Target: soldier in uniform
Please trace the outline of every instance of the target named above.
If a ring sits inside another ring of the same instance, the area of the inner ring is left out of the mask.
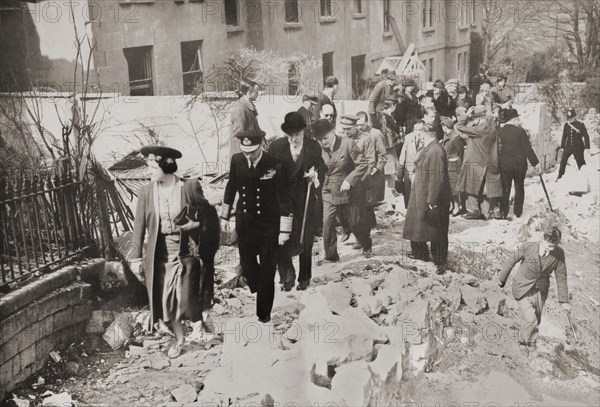
[[[561,149],[563,149],[563,153],[559,169],[559,172],[557,180],[561,179],[565,172],[567,163],[571,155],[574,155],[577,164],[579,169],[586,164],[584,157],[584,150],[590,149],[590,142],[588,133],[584,123],[581,122],[576,119],[576,113],[574,109],[569,109],[567,112],[567,121],[564,126],[561,144]]]
[[[257,293],[256,309],[259,320],[264,323],[269,322],[273,304],[275,285],[274,280],[277,262],[278,246],[286,243],[290,236],[292,219],[283,176],[282,164],[271,155],[259,148],[266,134],[258,129],[239,133],[241,153],[235,154],[231,160],[229,179],[225,191],[221,216],[221,229],[227,229],[233,203],[237,194],[239,198],[236,209],[236,229],[242,274],[245,278],[252,293]],[[260,262],[256,261],[259,256]]]
[[[320,223],[314,215],[320,202],[317,197],[318,189],[323,177],[319,180],[318,174],[324,174],[324,166],[321,147],[317,141],[305,138],[304,133],[306,124],[302,116],[295,111],[287,114],[281,128],[287,137],[279,138],[272,142],[268,152],[283,164],[283,176],[289,190],[293,216],[292,229],[290,240],[279,250],[278,268],[284,291],[289,291],[294,287],[295,273],[292,257],[298,255],[300,268],[298,278],[297,290],[306,290],[310,284],[312,265],[312,255],[313,239]],[[305,210],[309,215],[303,225]],[[309,193],[308,208],[305,208],[307,195]]]
[[[363,253],[367,258],[372,255],[371,248],[372,244],[368,229],[364,221],[364,205],[365,193],[361,181],[367,171],[367,163],[356,144],[352,139],[335,135],[331,123],[324,118],[315,123],[315,135],[323,150],[322,156],[326,166],[326,172],[323,187],[323,201],[324,205],[323,226],[323,235],[327,261],[339,261],[339,255],[337,249],[337,237],[335,227],[336,216],[340,213],[344,212],[349,222],[350,229],[363,249]]]

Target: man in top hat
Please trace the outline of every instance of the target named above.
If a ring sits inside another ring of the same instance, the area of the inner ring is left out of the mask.
[[[366,191],[366,202],[365,221],[370,230],[376,226],[375,207],[381,204],[385,197],[385,168],[388,160],[387,153],[386,142],[383,135],[380,130],[372,128],[368,122],[368,116],[366,112],[360,112],[356,114],[358,118],[357,125],[362,137],[366,137],[370,138],[375,160],[372,167],[368,169],[368,176],[365,181]]]
[[[507,123],[498,131],[499,145],[499,161],[501,172],[502,191],[501,212],[502,217],[506,220],[509,210],[509,201],[513,181],[515,185],[514,210],[515,216],[520,217],[523,211],[524,197],[525,194],[524,183],[528,167],[527,160],[533,165],[537,174],[541,172],[539,161],[533,149],[526,131],[520,126],[519,115],[515,109],[509,108],[504,111],[503,119]]]
[[[321,147],[316,140],[304,138],[306,124],[302,116],[297,112],[292,112],[287,114],[281,128],[286,136],[273,141],[270,146],[269,153],[282,163],[283,177],[289,191],[289,198],[291,205],[293,217],[292,228],[290,239],[279,249],[278,268],[284,290],[289,291],[295,286],[295,271],[292,260],[293,256],[299,255],[299,261],[298,290],[306,290],[310,284],[312,265],[312,255],[313,239],[321,222],[313,215],[319,211],[320,200],[318,199],[319,187],[324,177],[324,166]]]
[[[252,293],[257,293],[256,309],[259,320],[264,323],[269,321],[273,304],[275,287],[274,282],[278,251],[278,245],[283,245],[289,240],[292,229],[291,207],[289,203],[287,190],[283,176],[283,165],[271,155],[260,148],[265,135],[261,130],[250,130],[238,134],[242,153],[235,154],[231,160],[229,179],[225,189],[221,216],[223,229],[228,228],[228,221],[231,215],[231,207],[237,194],[238,198],[236,209],[236,229],[242,274],[246,279]],[[260,262],[256,261],[259,256]]]
[[[402,99],[396,107],[392,116],[395,120],[397,125],[404,128],[404,134],[412,133],[414,124],[423,117],[421,107],[418,99],[415,95],[416,87],[414,80],[409,78],[403,81],[404,95]]]
[[[352,139],[335,135],[332,125],[326,119],[321,119],[315,125],[315,135],[323,150],[322,156],[325,164],[325,177],[323,185],[323,201],[324,205],[323,224],[323,236],[327,261],[339,261],[339,256],[337,248],[337,236],[335,226],[336,216],[341,213],[348,219],[350,228],[360,244],[366,257],[370,257],[372,244],[368,229],[364,221],[364,201],[365,195],[361,180],[367,172],[367,163],[356,144]]]
[[[379,129],[379,124],[376,119],[376,109],[378,105],[383,105],[383,103],[388,97],[392,95],[393,91],[392,87],[394,82],[395,72],[384,69],[381,74],[383,79],[376,85],[371,94],[369,100],[369,109],[368,111],[370,118],[372,126]]]
[[[500,214],[496,204],[498,199],[502,197],[502,186],[498,169],[498,160],[497,133],[495,120],[487,111],[486,106],[477,106],[469,109],[466,114],[460,117],[455,127],[467,141],[463,163],[456,187],[456,193],[466,193],[466,208],[468,213],[463,216],[467,220],[486,219],[481,212],[480,204],[486,196],[489,208],[488,216],[492,218],[501,218]]]
[[[302,96],[302,105],[297,112],[301,114],[306,124],[305,135],[306,138],[314,138],[313,131],[313,123],[318,120],[320,115],[318,114],[314,117],[314,109],[320,110],[319,101],[318,102],[319,95],[314,92],[308,92]]]
[[[577,116],[574,109],[569,109],[567,112],[567,121],[564,126],[561,144],[561,149],[563,149],[563,153],[559,169],[559,172],[557,180],[561,179],[565,172],[567,163],[571,155],[574,155],[579,170],[585,164],[584,151],[590,149],[590,142],[588,133],[585,124],[577,120]]]
[[[239,139],[235,136],[241,132],[251,130],[261,130],[257,118],[258,114],[254,102],[258,99],[260,87],[257,83],[249,80],[243,80],[240,89],[240,99],[231,105],[231,129],[230,152],[230,157],[240,152]]]

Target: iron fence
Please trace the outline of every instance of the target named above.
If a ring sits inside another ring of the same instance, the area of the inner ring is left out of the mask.
[[[34,177],[30,179],[21,179],[14,183],[0,180],[0,237],[3,241],[0,245],[0,287],[45,269],[49,271],[72,257],[82,254],[88,249],[95,248],[104,250],[105,243],[99,230],[96,201],[93,191],[68,175],[61,176]]]

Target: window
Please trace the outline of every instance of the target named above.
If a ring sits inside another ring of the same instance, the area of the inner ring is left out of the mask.
[[[239,25],[238,12],[238,0],[225,0],[224,4],[225,14],[226,25],[237,26]]]
[[[144,46],[146,47],[125,48],[123,51],[128,64],[129,82],[130,96],[153,96],[152,48],[152,46]]]
[[[298,0],[285,0],[285,21],[289,23],[294,23],[299,22],[299,13]]]
[[[296,63],[291,63],[288,70],[288,95],[297,95],[299,87],[297,74],[297,67]]]
[[[467,0],[460,0],[459,3],[460,22],[460,26],[463,27],[467,25],[467,20],[469,16],[469,11],[467,3]]]
[[[470,16],[469,19],[471,24],[475,24],[476,10],[476,2],[477,1],[473,0],[470,3],[470,8],[469,6],[470,14],[469,12]]]
[[[354,0],[354,13],[357,14],[361,14],[363,13],[362,4],[362,0]]]
[[[330,53],[324,53],[322,56],[322,63],[323,77],[324,79],[328,77],[329,76],[333,76],[333,57],[334,53],[332,52],[328,52]]]
[[[390,0],[383,0],[383,28],[384,32],[389,32],[390,30],[390,25],[388,15],[389,17],[390,9]]]
[[[433,80],[433,76],[434,68],[433,63],[434,59],[430,57],[428,65],[429,71],[429,82],[432,82]]]
[[[324,17],[332,16],[332,0],[320,0],[320,14],[323,18]]]
[[[183,78],[183,90],[185,95],[192,94],[198,83],[201,83],[203,76],[202,56],[201,51],[202,41],[181,42],[181,54]]]
[[[434,4],[433,0],[423,0],[422,15],[422,20],[423,28],[429,28],[433,26],[433,22]]]
[[[366,55],[359,55],[351,58],[352,91],[352,95],[353,99],[360,99],[368,88],[366,84],[365,75],[366,59]]]

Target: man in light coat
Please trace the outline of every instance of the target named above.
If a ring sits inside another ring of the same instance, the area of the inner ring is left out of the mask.
[[[235,136],[240,133],[251,130],[261,130],[257,119],[258,113],[254,104],[258,97],[260,88],[258,84],[252,81],[244,80],[241,85],[240,90],[241,96],[239,100],[232,104],[231,111],[231,127],[230,150],[230,159],[234,155],[241,152],[240,145],[240,139]]]
[[[395,72],[384,69],[382,72],[383,79],[376,85],[371,94],[369,98],[369,109],[368,111],[372,127],[379,128],[379,124],[377,121],[376,112],[377,106],[382,105],[386,99],[392,95],[393,91],[392,87],[394,82]]]
[[[406,135],[399,159],[398,169],[396,177],[400,185],[399,192],[403,192],[404,198],[405,208],[408,208],[412,183],[414,176],[415,169],[414,165],[419,147],[419,142],[418,135],[424,124],[424,123],[421,119],[415,123],[413,132]]]
[[[455,127],[467,141],[463,163],[456,187],[456,192],[466,194],[466,208],[468,213],[463,218],[470,220],[485,219],[480,206],[482,201],[487,198],[489,208],[488,217],[496,219],[501,218],[497,204],[498,199],[502,197],[502,188],[498,165],[498,152],[496,124],[493,116],[487,114],[485,106],[476,106],[468,110],[466,114],[460,117]]]

